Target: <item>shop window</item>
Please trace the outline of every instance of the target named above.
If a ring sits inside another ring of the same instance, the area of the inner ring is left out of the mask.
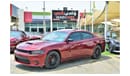
[[[57,28],[53,28],[53,31],[57,30]]]
[[[43,28],[39,28],[39,32],[42,33],[43,33]]]
[[[37,28],[31,28],[31,32],[37,32]]]
[[[50,28],[46,28],[46,31],[49,32],[50,32]]]
[[[28,32],[29,32],[29,27],[25,27],[25,31]]]

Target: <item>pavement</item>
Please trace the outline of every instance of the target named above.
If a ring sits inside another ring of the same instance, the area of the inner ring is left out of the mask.
[[[99,59],[84,58],[82,59],[74,60],[62,63],[56,68],[54,69],[48,69],[37,67],[30,67],[22,65],[14,61],[14,56],[12,53],[10,56],[11,63],[10,61],[10,70],[11,74],[31,74],[38,73],[42,74],[40,73],[47,74],[120,74],[120,57],[119,55],[111,56],[101,56],[101,58]]]

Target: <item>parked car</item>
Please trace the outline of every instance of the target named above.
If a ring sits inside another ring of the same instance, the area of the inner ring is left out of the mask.
[[[120,42],[117,38],[117,34],[114,32],[109,32],[109,34],[107,34],[107,38],[106,42],[108,46],[107,50],[112,53],[120,53]]]
[[[24,31],[17,30],[13,30],[11,31],[10,32],[10,52],[13,53],[16,46],[18,44],[25,41],[32,40],[40,39],[42,37],[38,36],[31,36],[27,35]]]
[[[101,52],[104,52],[105,48],[105,39],[101,37],[99,37],[91,33],[86,31],[76,30],[69,29],[65,29],[63,30],[59,30],[49,33],[42,38],[42,40],[36,40],[23,42],[18,45],[17,46],[15,52],[15,58],[16,62],[20,63],[24,65],[29,66],[41,67],[45,66],[45,68],[54,68],[56,67],[62,62],[83,57],[89,56],[95,59],[96,59],[100,58],[101,54]]]

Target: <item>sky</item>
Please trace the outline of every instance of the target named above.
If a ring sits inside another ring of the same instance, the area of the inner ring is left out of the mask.
[[[68,7],[68,10],[72,9],[75,10],[80,10],[78,11],[83,12],[86,8],[86,12],[90,12],[90,1],[45,1],[45,7],[46,9],[44,10],[50,12],[52,10],[59,10],[57,9],[63,10],[63,7]],[[12,1],[11,3],[20,8],[25,10],[26,11],[41,12],[43,11],[43,1]],[[106,1],[95,1],[96,10],[97,9],[102,10],[104,8],[105,2]]]

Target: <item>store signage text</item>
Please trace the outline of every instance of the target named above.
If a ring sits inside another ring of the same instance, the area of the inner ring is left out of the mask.
[[[53,10],[52,13],[52,17],[53,21],[61,21],[65,20],[70,21],[76,21],[78,18],[78,11],[65,11],[57,10]]]

